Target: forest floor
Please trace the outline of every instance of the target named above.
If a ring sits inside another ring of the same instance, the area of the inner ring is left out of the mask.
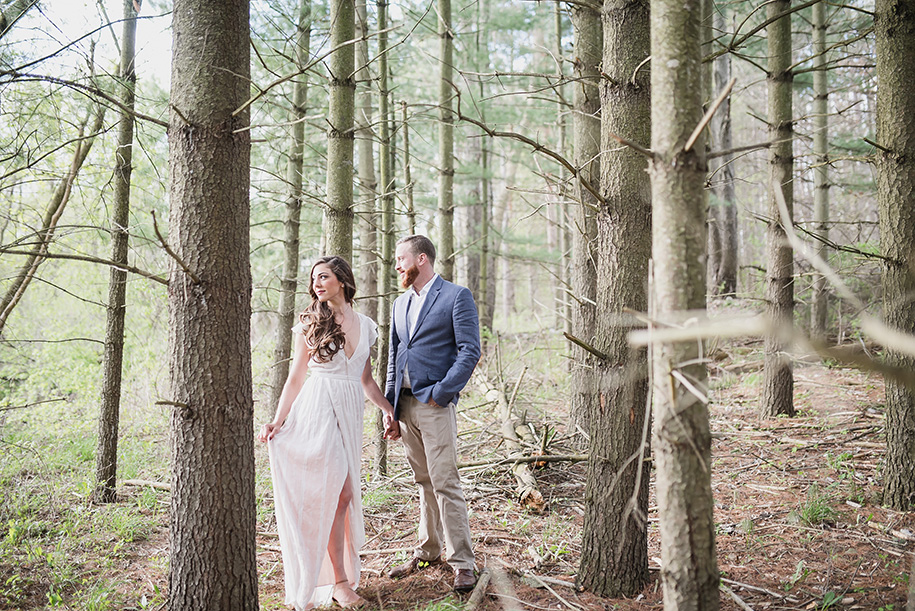
[[[878,375],[813,362],[795,365],[795,418],[760,420],[757,415],[762,344],[746,342],[725,346],[711,371],[712,474],[718,562],[722,577],[721,608],[727,610],[861,609],[871,611],[903,611],[915,603],[915,513],[894,512],[881,506],[881,461],[884,450],[883,383]],[[96,508],[88,502],[88,488],[56,485],[35,467],[18,467],[6,464],[0,492],[10,499],[2,513],[10,528],[0,547],[0,609],[64,608],[86,610],[163,608],[167,586],[168,492],[141,487],[122,486],[120,502],[113,508]],[[515,480],[503,465],[462,469],[478,567],[501,570],[510,583],[496,588],[492,581],[478,609],[566,609],[650,610],[663,608],[658,573],[660,554],[655,501],[650,499],[648,534],[650,581],[641,593],[631,599],[604,599],[572,587],[580,557],[586,463],[558,462],[534,471],[548,507],[539,514],[522,508],[515,497]],[[364,493],[367,539],[360,593],[369,600],[368,609],[464,609],[469,596],[452,593],[450,569],[439,566],[394,582],[384,573],[410,556],[418,513],[416,494],[399,444],[391,445],[387,478],[368,477]],[[261,609],[284,609],[282,564],[275,532],[265,452],[258,447],[258,567]],[[564,432],[567,407],[554,400],[553,383],[530,374],[517,402],[539,439],[545,429],[556,433],[548,447],[552,454],[574,454],[573,436]],[[483,400],[462,406],[459,418],[460,450],[465,461],[501,457],[499,425],[492,405]],[[28,443],[6,437],[2,455],[7,458]],[[369,474],[374,446],[366,441],[363,469]],[[77,454],[91,463],[90,444]],[[56,470],[47,457],[40,462],[52,475]],[[22,500],[46,494],[51,502]],[[167,462],[153,470],[163,477]],[[162,443],[161,430],[150,442]]]

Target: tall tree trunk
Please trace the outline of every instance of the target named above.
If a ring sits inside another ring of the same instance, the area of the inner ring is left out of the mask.
[[[387,9],[388,5],[387,0],[377,0],[379,72],[380,158],[380,200],[381,208],[383,253],[380,270],[381,298],[376,301],[379,319],[382,323],[381,339],[377,353],[379,385],[383,386],[386,378],[390,327],[391,298],[389,294],[394,290],[392,279],[394,241],[393,228],[394,203],[390,113],[389,109]],[[380,410],[376,418],[375,435],[376,451],[374,465],[375,472],[381,476],[387,473],[387,443],[383,436],[384,429]]]
[[[99,104],[95,109],[94,122],[86,136],[86,127],[94,111],[90,111],[80,124],[79,135],[70,167],[65,175],[61,179],[49,203],[42,221],[42,227],[36,234],[35,239],[38,243],[30,252],[24,264],[20,267],[0,302],[0,333],[1,335],[10,316],[24,295],[38,268],[44,261],[54,237],[57,224],[68,203],[75,180],[90,151],[96,136],[100,133],[104,125],[105,107]]]
[[[105,503],[113,502],[116,498],[117,453],[126,303],[127,271],[113,267],[109,271],[109,287],[99,420],[96,454],[96,479],[95,500]],[[119,77],[121,109],[115,158],[114,185],[115,189],[111,223],[112,261],[124,265],[128,264],[128,235],[132,162],[132,150],[134,135],[135,70],[136,16],[133,0],[124,0]]]
[[[375,173],[373,119],[373,98],[375,93],[369,63],[370,57],[368,40],[370,36],[366,0],[358,0],[356,7],[356,25],[358,42],[356,46],[357,76],[357,94],[359,105],[355,117],[358,160],[359,210],[358,221],[360,246],[358,257],[359,291],[361,295],[376,295],[378,291],[378,265],[377,244],[378,222],[375,201],[378,187]],[[359,303],[363,313],[377,321],[377,299],[370,299]],[[385,57],[380,57],[379,61],[386,61]],[[375,357],[375,346],[371,351]]]
[[[767,268],[766,299],[767,313],[772,327],[766,336],[760,414],[763,418],[781,415],[793,416],[795,412],[793,401],[793,375],[791,359],[787,352],[793,324],[794,295],[793,250],[787,240],[779,205],[778,189],[785,204],[790,221],[793,217],[793,140],[791,52],[791,15],[786,15],[767,26],[768,39],[769,71],[767,76],[769,139],[772,144],[769,149],[769,199],[767,239]],[[770,19],[786,13],[790,6],[790,0],[773,0],[767,6],[767,15]]]
[[[175,0],[173,11],[173,51],[169,126],[170,208],[169,244],[174,253],[169,275],[169,326],[170,394],[163,401],[172,408],[172,492],[168,606],[174,611],[257,610],[258,604],[255,533],[256,517],[254,486],[253,421],[250,333],[252,283],[249,260],[249,198],[250,136],[248,111],[234,112],[250,97],[249,8],[247,0],[214,3],[207,0]]]
[[[714,158],[709,162],[713,197],[709,208],[712,221],[709,234],[710,252],[716,252],[714,272],[709,279],[709,294],[719,296],[734,295],[737,289],[738,255],[738,240],[737,209],[732,154]],[[731,116],[730,97],[727,97],[712,117],[709,127],[712,151],[724,151],[732,148]],[[713,73],[714,90],[716,94],[724,89],[731,79],[731,54],[724,54],[714,60]],[[714,11],[713,21],[717,32],[724,32],[727,26],[723,6]]]
[[[647,524],[649,470],[645,461],[649,453],[647,420],[648,372],[647,352],[643,349],[632,350],[627,339],[634,322],[624,312],[628,310],[646,312],[648,264],[651,256],[651,188],[645,157],[629,148],[620,150],[614,134],[647,147],[651,140],[650,74],[643,67],[650,53],[650,1],[605,0],[603,15],[603,71],[606,77],[601,80],[601,149],[608,152],[601,157],[601,193],[604,198],[597,216],[599,243],[597,250],[597,333],[594,346],[608,358],[594,360],[594,395],[590,401],[590,456],[585,497],[585,512],[579,584],[603,596],[631,596],[642,590],[648,579]]]
[[[702,117],[700,0],[655,0],[651,2],[652,194],[653,318],[667,324],[682,324],[705,307],[706,206],[704,185],[707,175],[704,136],[687,149],[686,143]],[[661,546],[661,577],[665,610],[714,610],[719,608],[719,577],[716,559],[711,480],[711,440],[707,399],[707,373],[697,341],[653,343],[653,371],[654,449]]]
[[[910,335],[915,334],[915,256],[915,118],[915,40],[915,16],[909,3],[902,0],[877,0],[875,13],[877,68],[877,142],[881,148],[877,153],[878,197],[882,253],[885,257],[883,273],[884,317],[888,325]],[[898,510],[907,511],[915,510],[915,390],[892,378],[886,378],[886,422],[887,450],[885,460],[884,504]],[[892,365],[910,370],[915,369],[915,357],[888,349],[885,357]]]
[[[451,0],[437,0],[438,14],[438,32],[440,39],[439,120],[439,208],[438,212],[439,236],[437,251],[438,272],[447,280],[452,280],[454,272],[454,245],[453,224],[454,210],[453,199],[454,165],[454,131],[452,78],[453,70],[453,40]]]
[[[820,258],[826,260],[829,252],[825,244],[829,234],[829,186],[828,165],[829,161],[828,140],[828,72],[826,68],[826,1],[815,4],[812,8],[814,59],[813,87],[814,99],[813,111],[814,185],[814,235],[821,239],[817,243],[817,253]],[[828,303],[827,283],[825,276],[818,272],[814,272],[811,320],[811,336],[825,338],[827,327]]]
[[[602,33],[601,16],[593,6],[585,4],[571,6],[574,35],[575,76],[573,100],[573,130],[574,164],[579,170],[581,178],[595,185],[600,177],[601,107],[599,86],[602,57]],[[573,304],[572,334],[592,346],[596,330],[595,309],[597,285],[595,255],[597,236],[596,210],[597,202],[593,194],[576,181],[573,204],[568,217],[573,218],[572,270],[571,285]],[[571,346],[572,359],[570,377],[571,394],[570,417],[572,430],[589,431],[590,403],[596,399],[592,383],[594,362],[591,355],[577,346]]]
[[[330,0],[330,45],[334,50],[330,55],[328,66],[330,87],[328,117],[327,184],[327,199],[324,228],[327,240],[325,252],[352,261],[353,234],[354,118],[355,88],[354,72],[355,68],[355,52],[353,44],[348,44],[355,38],[355,9],[354,0]]]
[[[278,318],[274,350],[269,409],[275,409],[288,376],[292,339],[292,328],[295,323],[295,314],[300,246],[300,224],[304,162],[304,140],[308,85],[306,76],[303,72],[293,83],[293,106],[290,112],[291,131],[285,178],[287,191],[283,226],[284,230],[284,257],[277,314]],[[296,67],[301,70],[308,62],[312,19],[311,14],[311,0],[300,0],[295,53]]]

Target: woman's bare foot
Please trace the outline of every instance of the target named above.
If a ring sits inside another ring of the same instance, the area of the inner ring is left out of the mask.
[[[333,596],[333,600],[343,608],[348,609],[356,609],[365,605],[367,601],[357,594],[350,586],[346,580],[342,580],[334,585]]]

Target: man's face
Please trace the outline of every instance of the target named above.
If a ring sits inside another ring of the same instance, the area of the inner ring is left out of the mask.
[[[417,265],[417,258],[412,251],[409,244],[401,244],[396,247],[395,254],[395,269],[399,275],[399,280],[402,288],[406,289],[412,286],[419,274],[419,269]]]

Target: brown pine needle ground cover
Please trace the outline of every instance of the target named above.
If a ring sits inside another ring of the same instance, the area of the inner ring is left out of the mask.
[[[905,611],[915,552],[915,514],[890,511],[880,505],[881,461],[884,450],[883,387],[879,376],[816,364],[799,364],[795,369],[797,418],[760,421],[756,416],[761,348],[759,343],[730,344],[712,369],[713,478],[719,566],[723,577],[721,609],[741,611],[831,609]],[[88,502],[88,488],[82,483],[58,486],[43,469],[29,468],[6,476],[4,493],[28,495],[15,498],[16,512],[3,512],[8,528],[0,552],[0,609],[162,609],[167,589],[167,491],[122,485],[118,504],[101,508]],[[586,464],[558,462],[533,471],[549,508],[540,514],[524,510],[516,498],[516,481],[504,464],[463,468],[479,567],[503,570],[508,584],[491,581],[477,609],[602,609],[641,610],[662,609],[656,559],[660,558],[655,501],[651,499],[648,528],[651,583],[634,599],[604,599],[572,588],[579,560]],[[369,477],[374,449],[367,437],[364,459],[367,541],[360,593],[369,600],[368,609],[464,609],[469,597],[452,594],[450,569],[438,567],[398,581],[389,581],[384,572],[410,555],[418,513],[416,494],[399,445],[391,446],[388,478]],[[526,414],[534,439],[541,440],[546,428],[550,454],[575,454],[579,451],[563,428],[568,416],[556,383],[540,373],[528,373],[517,394],[515,414]],[[258,445],[258,567],[262,610],[284,609],[282,565],[275,530],[266,452]],[[468,462],[498,461],[504,454],[495,407],[471,392],[459,415],[461,458]],[[138,473],[139,478],[167,480],[167,429],[158,430],[149,440],[160,445],[161,459]],[[40,454],[50,473],[66,468],[47,464],[47,451],[31,439],[3,446],[4,458]],[[92,467],[91,434],[72,455]],[[518,371],[504,383],[511,391]]]

